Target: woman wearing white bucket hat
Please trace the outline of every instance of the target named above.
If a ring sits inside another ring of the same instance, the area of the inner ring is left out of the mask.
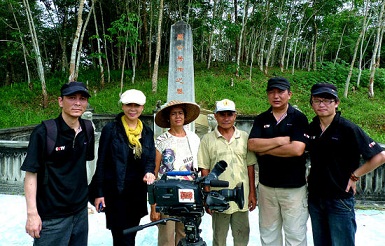
[[[90,185],[90,196],[99,212],[104,210],[106,217],[106,222],[107,228],[111,230],[113,241],[113,245],[135,245],[135,239],[136,233],[123,234],[123,230],[139,225],[140,219],[148,214],[147,207],[147,184],[151,184],[155,179],[154,173],[155,165],[155,151],[153,131],[140,120],[139,118],[143,111],[146,98],[142,91],[131,89],[126,91],[121,95],[120,100],[123,112],[119,113],[115,120],[104,126],[100,137],[98,158],[96,170]]]
[[[195,120],[200,115],[200,109],[198,105],[194,103],[173,100],[167,103],[155,116],[155,123],[162,128],[169,128],[169,130],[159,136],[155,141],[156,152],[155,169],[155,174],[160,176],[169,171],[192,171],[197,170],[197,156],[200,140],[196,134],[183,127]],[[176,246],[180,240],[185,237],[184,226],[181,222],[168,221],[165,225],[159,225],[158,240],[158,245],[167,246]],[[151,220],[154,221],[168,217],[155,211],[155,205],[151,206]],[[180,179],[192,179],[192,176],[181,176]]]

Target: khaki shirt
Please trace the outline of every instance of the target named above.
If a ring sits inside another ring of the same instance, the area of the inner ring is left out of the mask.
[[[200,168],[212,170],[217,162],[223,160],[227,163],[227,169],[217,178],[220,180],[224,180],[229,182],[229,189],[233,189],[239,182],[243,182],[244,190],[244,201],[245,201],[243,209],[239,209],[236,203],[232,201],[229,202],[230,208],[222,213],[231,214],[238,211],[248,211],[249,180],[248,173],[248,167],[257,163],[255,154],[247,150],[248,134],[244,131],[235,128],[235,132],[229,142],[222,136],[216,126],[215,130],[204,135],[201,141],[198,153],[198,167]],[[212,190],[218,190],[223,188],[212,188]]]

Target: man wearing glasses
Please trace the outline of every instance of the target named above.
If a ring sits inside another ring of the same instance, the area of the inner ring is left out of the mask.
[[[309,131],[309,148],[311,160],[311,168],[308,180],[309,200],[309,211],[312,224],[314,246],[333,245],[355,245],[355,235],[357,227],[355,219],[354,204],[355,204],[354,195],[356,191],[356,183],[360,177],[376,168],[385,162],[385,153],[382,148],[365,133],[361,128],[342,117],[337,110],[340,103],[336,87],[328,83],[317,83],[311,87],[310,103],[316,115],[310,124]],[[361,156],[366,161],[360,166]]]
[[[226,169],[218,178],[229,182],[228,189],[233,189],[239,182],[243,182],[244,190],[244,207],[240,209],[234,201],[229,202],[230,207],[226,210],[222,212],[212,211],[206,211],[212,215],[213,241],[213,246],[219,246],[226,245],[226,240],[229,228],[231,226],[233,241],[233,245],[244,246],[248,246],[250,228],[249,226],[248,211],[252,211],[256,208],[255,179],[254,166],[256,163],[256,158],[254,154],[247,149],[248,134],[244,131],[239,130],[234,126],[236,115],[235,102],[225,99],[216,102],[215,117],[218,124],[216,128],[211,132],[204,135],[199,146],[198,157],[198,166],[202,172],[202,176],[207,176],[217,162],[224,160],[228,165]]]
[[[307,206],[306,169],[305,147],[308,140],[305,133],[308,127],[308,120],[304,114],[290,105],[289,101],[292,95],[289,81],[281,77],[275,77],[268,80],[267,89],[267,97],[271,107],[266,111],[256,117],[249,136],[248,145],[249,150],[255,152],[258,160],[259,169],[258,200],[260,237],[262,245],[307,245],[306,233],[307,229],[306,225],[309,215]],[[282,235],[282,229],[284,233],[284,238]]]

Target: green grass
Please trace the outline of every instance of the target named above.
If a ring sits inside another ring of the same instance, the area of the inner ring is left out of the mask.
[[[290,72],[281,73],[279,69],[272,68],[266,76],[255,67],[252,72],[252,81],[249,81],[249,67],[242,67],[239,78],[235,76],[235,69],[233,65],[217,63],[208,71],[203,64],[195,64],[195,93],[196,101],[203,109],[214,110],[215,101],[225,98],[235,101],[239,113],[245,115],[256,115],[264,111],[269,107],[265,91],[267,79],[272,76],[283,76],[289,79],[292,85],[293,96],[290,101],[291,105],[296,105],[308,116],[309,121],[315,116],[309,104],[310,87],[317,82],[331,82],[337,85],[341,99],[340,109],[343,116],[362,127],[372,138],[381,143],[385,143],[385,92],[385,69],[378,69],[375,80],[375,98],[369,98],[367,89],[368,71],[364,71],[360,88],[352,90],[356,77],[356,71],[353,75],[348,98],[342,98],[348,68],[341,65],[332,66],[331,64],[325,64],[316,71],[310,72],[297,70],[293,76]],[[60,87],[66,80],[66,75],[56,74],[54,78],[47,78],[46,83],[50,102],[48,108],[42,110],[41,101],[41,87],[39,81],[34,81],[34,89],[30,91],[26,82],[13,84],[13,85],[0,88],[0,128],[16,127],[40,123],[44,119],[55,117],[61,112],[57,102]],[[117,113],[121,111],[121,106],[118,102],[120,90],[120,71],[113,71],[111,77],[113,82],[107,83],[103,89],[99,87],[98,76],[98,71],[87,71],[81,73],[79,80],[87,83],[91,93],[90,104],[98,114],[109,113]],[[145,69],[137,71],[135,84],[131,84],[131,78],[126,78],[123,90],[135,88],[143,91],[147,97],[144,114],[151,114],[158,100],[165,102],[167,95],[167,67],[162,67],[159,72],[158,89],[156,94],[152,93],[151,77],[149,78]]]

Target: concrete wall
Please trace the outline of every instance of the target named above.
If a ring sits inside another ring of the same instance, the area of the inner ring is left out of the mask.
[[[20,171],[20,167],[25,158],[27,149],[29,136],[32,131],[34,126],[27,126],[8,129],[0,129],[0,157],[0,193],[15,194],[19,194],[23,193],[23,186],[24,172]],[[370,201],[385,202],[385,168],[384,165],[376,170],[362,177],[357,184],[357,193],[356,198],[363,201]],[[97,143],[95,147],[97,153],[100,131],[107,122],[113,121],[116,115],[99,115],[95,114],[92,119],[96,128],[96,135]],[[199,136],[203,136],[208,131],[216,125],[209,116],[208,120],[201,118],[196,125],[196,131]],[[240,129],[250,132],[253,122],[253,116],[237,116],[236,126]],[[142,121],[158,133],[162,132],[153,124],[153,115],[146,115],[141,117]],[[88,178],[91,178],[95,170],[96,164],[96,160],[87,163]]]

